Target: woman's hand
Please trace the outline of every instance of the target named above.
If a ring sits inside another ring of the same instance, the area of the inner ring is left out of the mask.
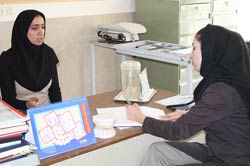
[[[26,102],[26,106],[27,108],[36,107],[37,105],[38,98],[37,97],[33,97],[31,98]]]
[[[146,116],[141,112],[140,107],[139,105],[135,103],[136,104],[130,105],[126,105],[127,118],[130,120],[135,121],[142,124]]]
[[[176,111],[169,113],[160,117],[162,121],[163,120],[170,121],[174,121],[178,119],[183,115],[187,113],[189,111],[177,110]]]

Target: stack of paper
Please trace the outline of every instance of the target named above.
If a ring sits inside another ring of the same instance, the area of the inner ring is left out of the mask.
[[[193,107],[195,103],[194,104],[193,96],[191,95],[187,95],[185,96],[181,95],[177,95],[175,96],[169,97],[158,101],[154,101],[157,103],[165,106],[170,109],[177,110],[177,109],[180,110],[189,110]]]
[[[157,103],[165,106],[172,105],[182,104],[187,103],[193,100],[193,95],[174,95],[176,96],[169,97],[161,100],[155,101]]]

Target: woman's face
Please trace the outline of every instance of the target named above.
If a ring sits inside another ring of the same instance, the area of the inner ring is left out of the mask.
[[[38,46],[42,44],[44,40],[45,28],[44,20],[42,16],[36,16],[33,20],[29,28],[27,35],[28,38],[31,43]]]
[[[193,48],[191,53],[190,55],[190,59],[192,62],[192,64],[195,70],[199,72],[200,72],[201,65],[202,59],[201,47],[201,43],[195,38],[197,37],[195,37],[192,44]]]

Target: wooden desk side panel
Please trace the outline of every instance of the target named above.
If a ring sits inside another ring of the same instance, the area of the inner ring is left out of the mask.
[[[143,158],[149,146],[154,142],[163,141],[163,139],[147,134],[143,134],[143,135],[138,136],[109,146],[93,151],[78,156],[52,165],[53,166],[84,166],[82,165],[91,166],[139,166],[141,161]]]

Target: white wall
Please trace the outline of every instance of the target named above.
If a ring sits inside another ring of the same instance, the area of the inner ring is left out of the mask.
[[[38,3],[16,4],[1,4],[0,7],[0,22],[5,21],[13,21],[16,17],[17,14],[26,9],[30,9],[32,8],[41,11],[45,14],[47,18],[70,17],[74,16],[95,15],[109,14],[118,13],[125,13],[134,12],[135,10],[135,0],[98,0],[94,1],[88,1],[78,2],[80,1],[72,2],[49,3]]]
[[[41,11],[45,14],[47,18],[66,17],[76,16],[91,15],[96,15],[116,13],[126,13],[135,11],[135,0],[99,0],[95,1],[72,2],[54,3],[44,3],[22,4],[12,4],[6,5],[0,4],[0,22],[7,21],[13,21],[18,13],[25,9],[33,8]],[[248,17],[250,16],[250,9],[249,11],[250,1],[248,0],[239,0],[238,21],[239,26],[238,27],[238,32],[243,35],[246,40],[250,40],[250,22]]]
[[[242,35],[245,40],[250,40],[250,23],[249,19],[250,13],[250,1],[248,0],[239,0],[239,5],[238,3],[239,7],[238,5],[239,8],[238,13],[238,32]]]

